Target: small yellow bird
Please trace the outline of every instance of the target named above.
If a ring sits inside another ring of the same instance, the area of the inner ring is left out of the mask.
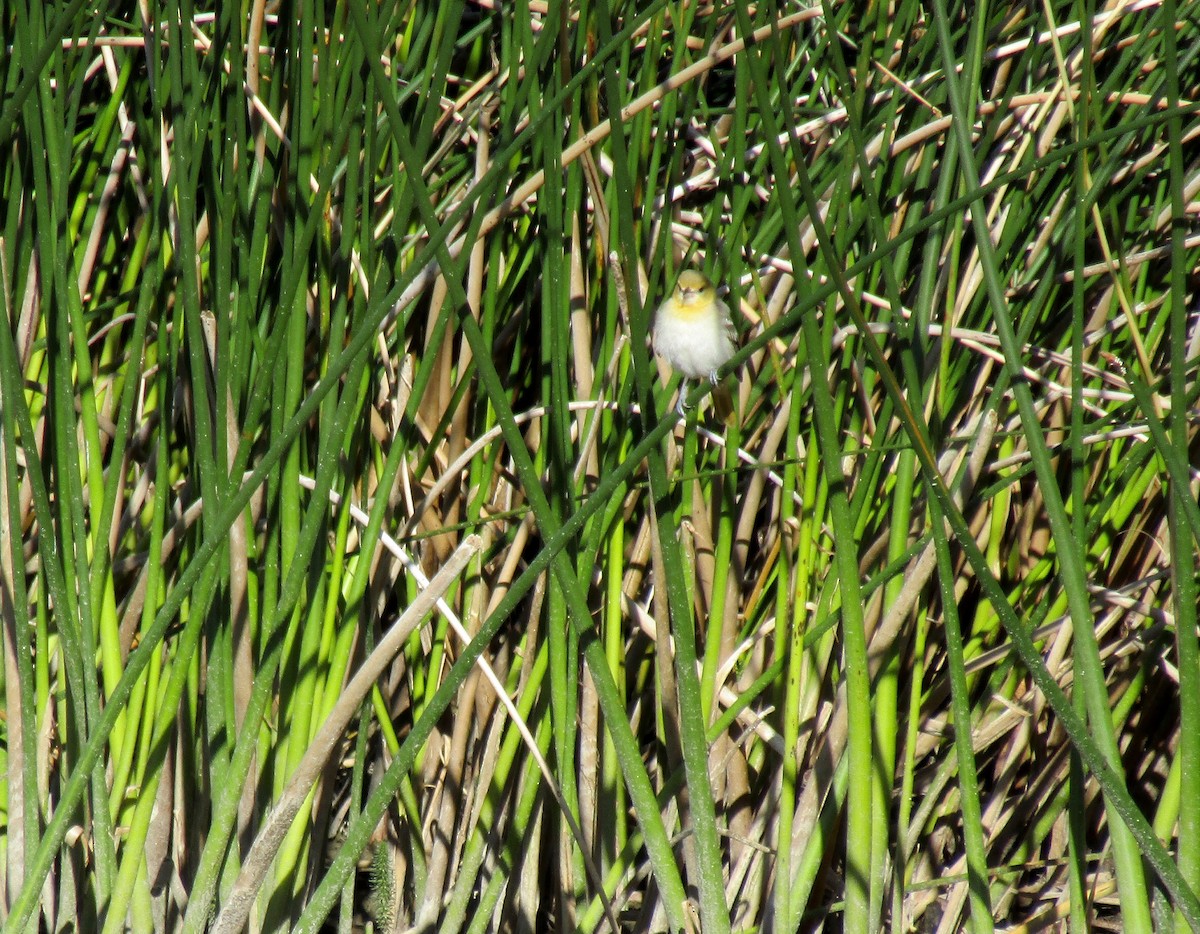
[[[653,325],[652,338],[655,351],[664,358],[687,379],[707,378],[717,386],[717,369],[732,357],[736,350],[736,333],[729,308],[717,295],[714,284],[699,271],[685,270],[679,277],[673,293],[665,299],[658,309]],[[678,411],[682,414],[685,387],[681,387]]]

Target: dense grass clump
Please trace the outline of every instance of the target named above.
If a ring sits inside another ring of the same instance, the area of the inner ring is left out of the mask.
[[[774,4],[314,3],[158,7],[19,0],[0,11],[0,303],[0,600],[5,665],[0,784],[0,910],[7,930],[166,931],[808,931],[1200,929],[1200,654],[1197,637],[1200,98],[1200,19],[1193,4]],[[722,375],[737,412],[719,420],[707,384],[682,387],[646,343],[653,310],[687,266],[722,283],[742,344]]]

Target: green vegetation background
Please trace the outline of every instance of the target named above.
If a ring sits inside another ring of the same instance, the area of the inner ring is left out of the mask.
[[[735,5],[516,2],[92,5],[15,0],[0,11],[0,304],[0,599],[4,637],[0,899],[8,930],[703,930],[983,931],[1002,926],[1200,930],[1200,658],[1197,647],[1197,426],[1200,5],[1139,3]],[[744,346],[725,373],[739,416],[722,425],[695,385],[683,421],[674,414],[676,382],[645,341],[653,308],[688,264],[723,282]]]

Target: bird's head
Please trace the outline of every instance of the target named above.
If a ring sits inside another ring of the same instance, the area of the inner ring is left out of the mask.
[[[715,286],[705,275],[695,270],[686,270],[680,274],[675,289],[675,300],[685,307],[704,307],[713,302],[716,296]]]

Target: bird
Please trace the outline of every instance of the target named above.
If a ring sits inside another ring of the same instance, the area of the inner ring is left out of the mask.
[[[701,272],[689,269],[681,273],[673,291],[658,308],[652,328],[652,340],[655,351],[673,366],[686,380],[708,378],[714,386],[718,385],[717,370],[732,357],[736,350],[736,333],[729,308],[717,295],[715,285]],[[677,413],[684,415],[685,387],[681,387]]]

